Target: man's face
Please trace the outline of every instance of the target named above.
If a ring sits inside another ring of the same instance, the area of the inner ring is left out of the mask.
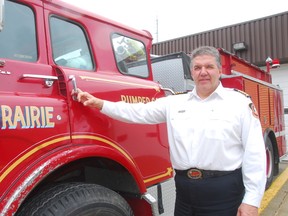
[[[194,80],[196,87],[197,93],[201,98],[205,98],[209,96],[217,87],[219,83],[219,79],[221,74],[222,73],[221,68],[218,68],[215,57],[214,57],[210,55],[203,55],[195,57],[192,61],[193,66],[191,70],[192,77]]]

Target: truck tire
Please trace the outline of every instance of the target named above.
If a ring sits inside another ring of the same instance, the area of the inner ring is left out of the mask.
[[[266,150],[266,163],[267,167],[266,170],[267,175],[266,188],[267,189],[270,187],[273,181],[274,175],[275,164],[274,161],[274,151],[272,143],[270,139],[269,138],[265,140]]]
[[[59,184],[52,187],[37,195],[29,200],[20,207],[19,213],[15,214],[18,216],[86,216],[133,216],[133,212],[127,202],[117,193],[100,185],[81,183],[67,183],[63,184]]]

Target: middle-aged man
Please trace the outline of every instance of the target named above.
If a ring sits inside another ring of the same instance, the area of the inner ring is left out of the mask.
[[[130,104],[123,102],[112,102],[97,98],[86,92],[79,90],[71,94],[77,94],[78,101],[89,107],[96,108],[106,115],[121,121],[145,124],[154,124],[166,122],[169,137],[170,155],[172,165],[175,170],[176,199],[174,216],[257,216],[259,207],[264,193],[266,181],[266,159],[265,148],[260,121],[256,110],[250,98],[246,95],[237,90],[223,87],[220,80],[222,70],[220,55],[215,47],[203,46],[194,50],[191,55],[191,74],[196,86],[190,93],[160,98],[153,102],[145,103]]]

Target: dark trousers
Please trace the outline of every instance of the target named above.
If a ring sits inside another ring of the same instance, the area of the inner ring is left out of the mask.
[[[184,175],[177,175],[177,173],[175,177],[176,193],[176,200],[175,207],[174,216],[236,216],[239,207],[242,201],[244,193],[244,188],[242,176],[241,169],[240,169],[232,173],[224,176],[201,179],[193,180]]]

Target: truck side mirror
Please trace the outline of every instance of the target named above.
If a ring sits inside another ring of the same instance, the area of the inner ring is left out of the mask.
[[[0,0],[0,31],[2,31],[4,23],[4,20],[3,22],[4,18],[4,1],[6,0]]]

